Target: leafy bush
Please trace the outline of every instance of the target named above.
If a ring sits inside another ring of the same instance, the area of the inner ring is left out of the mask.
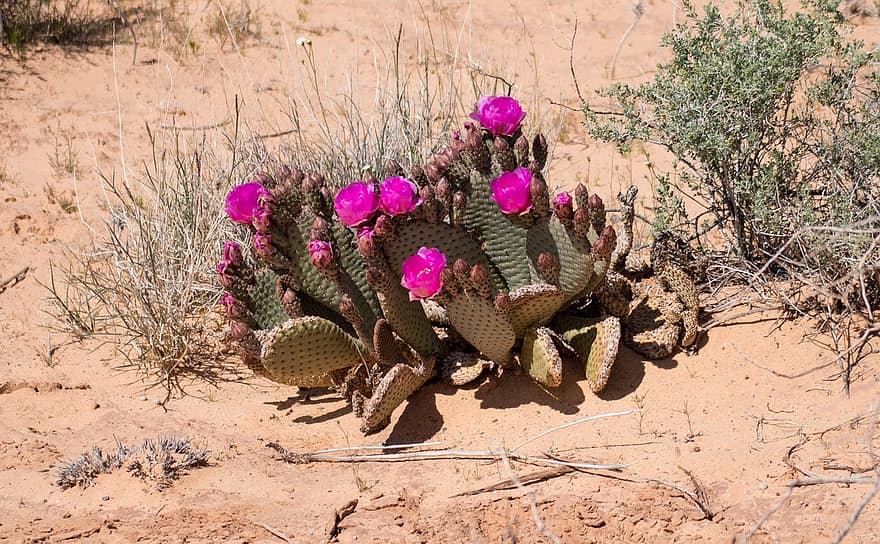
[[[659,66],[653,81],[640,85],[615,85],[599,92],[615,104],[614,111],[601,111],[585,103],[586,124],[594,137],[617,144],[625,152],[634,141],[653,143],[671,152],[676,158],[674,175],[661,177],[658,222],[687,231],[702,241],[707,230],[719,231],[740,262],[750,262],[810,286],[826,306],[864,309],[869,317],[880,300],[878,284],[880,216],[880,84],[878,49],[867,51],[861,42],[848,39],[842,16],[834,9],[836,2],[811,0],[802,12],[786,13],[781,4],[767,0],[740,1],[728,16],[711,2],[701,14],[688,2],[684,3],[685,19],[663,38],[662,45],[670,49],[672,58]],[[674,218],[684,214],[680,195],[689,194],[704,210],[677,226]]]

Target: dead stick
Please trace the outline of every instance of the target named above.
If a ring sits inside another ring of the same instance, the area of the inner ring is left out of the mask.
[[[293,544],[293,540],[289,537],[283,533],[266,524],[254,522],[255,525],[264,529],[273,535],[289,544]]]
[[[0,293],[4,292],[8,288],[13,286],[23,280],[30,269],[29,265],[25,267],[10,277],[0,282]]]

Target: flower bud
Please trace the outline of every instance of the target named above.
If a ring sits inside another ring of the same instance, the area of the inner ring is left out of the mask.
[[[363,227],[357,231],[357,241],[358,249],[361,255],[367,258],[372,257],[376,255],[376,242],[374,239],[374,230],[368,227]]]
[[[244,305],[231,294],[227,292],[221,297],[220,302],[224,308],[228,317],[232,319],[236,319],[242,316],[245,311]]]
[[[252,332],[249,326],[245,323],[238,321],[234,321],[230,326],[227,336],[230,340],[237,341],[242,341],[246,339]]]
[[[275,251],[272,242],[272,236],[269,234],[257,233],[254,238],[254,248],[257,255],[263,259],[270,257]]]
[[[616,243],[616,233],[612,227],[608,224],[602,231],[599,237],[593,245],[592,251],[598,260],[607,260],[615,249]]]
[[[334,256],[331,244],[323,240],[317,239],[313,239],[308,244],[308,249],[311,263],[319,269],[328,267],[332,264]]]

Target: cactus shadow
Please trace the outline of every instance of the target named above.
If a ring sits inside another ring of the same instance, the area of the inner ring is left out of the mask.
[[[579,410],[578,406],[585,400],[584,392],[577,382],[577,378],[582,374],[574,365],[566,360],[563,372],[563,383],[558,387],[551,389],[543,387],[526,374],[507,372],[499,379],[491,378],[476,390],[475,397],[480,400],[482,408],[512,408],[529,404],[538,404],[547,406],[564,414],[576,414]]]
[[[609,380],[605,388],[596,395],[603,400],[618,400],[635,393],[645,378],[645,364],[651,364],[658,368],[668,370],[676,368],[679,364],[674,355],[663,359],[653,360],[648,359],[621,343],[617,358]]]
[[[425,442],[431,439],[442,429],[444,420],[436,405],[436,386],[432,384],[422,388],[410,397],[407,401],[403,411],[397,419],[392,416],[393,427],[388,437],[384,440],[384,444],[397,444]]]

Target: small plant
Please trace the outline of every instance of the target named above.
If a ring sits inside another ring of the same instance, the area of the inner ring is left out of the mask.
[[[92,6],[79,0],[63,0],[58,2],[43,0],[0,0],[0,40],[13,52],[20,56],[24,56],[27,45],[36,41],[79,46],[108,44],[112,40],[115,30],[121,23],[120,17],[126,16],[115,12],[96,15]]]
[[[173,482],[193,468],[208,466],[208,450],[193,447],[189,438],[167,437],[154,440],[148,439],[138,446],[127,446],[117,440],[116,449],[105,453],[100,447],[94,447],[88,452],[62,465],[58,470],[58,474],[55,484],[65,490],[74,487],[86,487],[93,485],[97,476],[122,468],[141,480],[153,482],[159,490],[169,487]]]
[[[676,157],[675,171],[660,177],[656,226],[675,228],[709,246],[707,232],[719,233],[728,244],[714,249],[735,254],[727,261],[795,281],[790,293],[781,298],[799,313],[818,311],[831,317],[831,323],[843,323],[837,317],[859,311],[871,324],[880,301],[880,150],[880,51],[866,50],[861,42],[847,40],[836,2],[809,0],[806,10],[788,14],[780,3],[769,0],[742,0],[726,17],[715,3],[709,3],[701,15],[689,2],[684,2],[685,18],[661,42],[671,51],[671,59],[659,66],[653,81],[638,86],[616,85],[599,92],[614,104],[610,112],[585,103],[584,109],[591,134],[627,150],[635,141],[661,145]],[[696,202],[698,215],[681,223],[683,194]],[[742,275],[749,281],[755,280],[753,269]]]

